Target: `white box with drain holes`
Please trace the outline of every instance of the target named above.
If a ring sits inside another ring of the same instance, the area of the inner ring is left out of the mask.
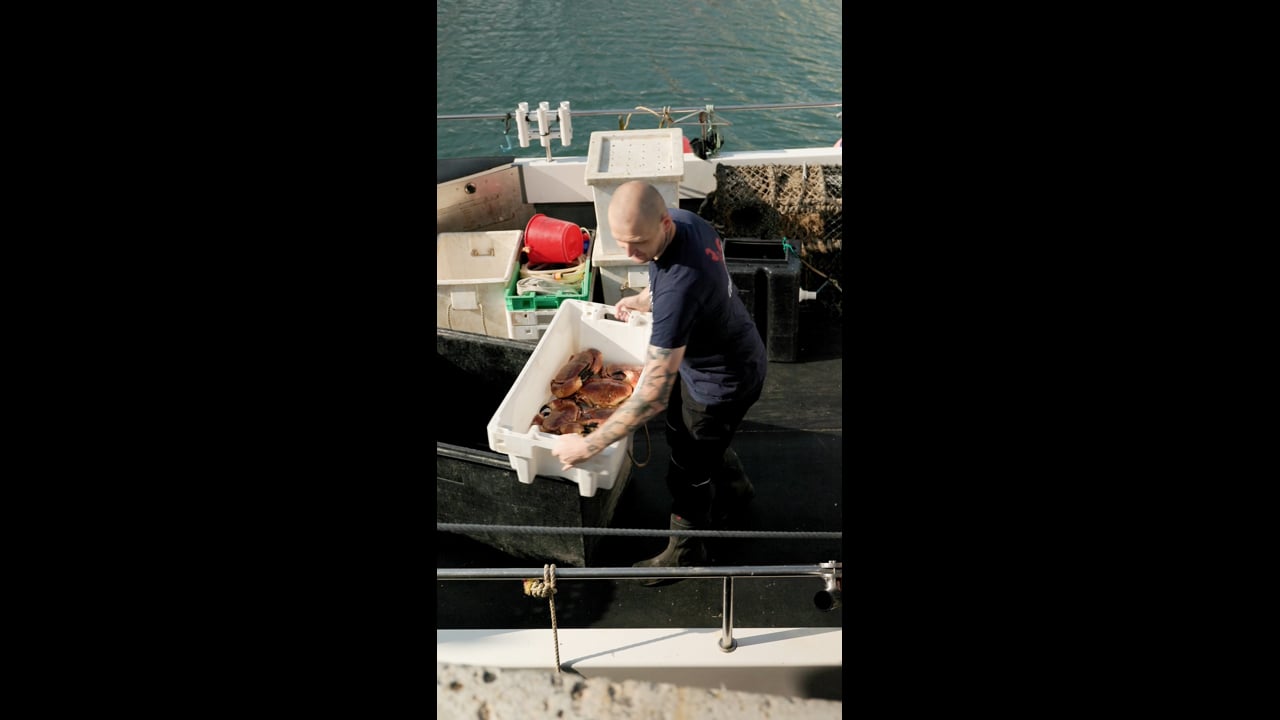
[[[679,128],[591,132],[584,182],[592,188],[596,224],[596,237],[592,249],[592,263],[600,274],[604,303],[614,305],[621,299],[641,292],[648,284],[647,264],[639,264],[631,259],[613,237],[608,224],[608,209],[614,193],[621,184],[635,180],[645,180],[657,189],[668,207],[679,207],[680,184],[684,175],[683,130]]]

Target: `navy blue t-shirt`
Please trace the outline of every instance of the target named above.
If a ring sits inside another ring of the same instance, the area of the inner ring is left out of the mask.
[[[723,256],[723,244],[715,229],[701,217],[687,210],[667,209],[677,228],[672,241],[658,259],[649,261],[649,284],[652,300],[652,327],[650,345],[671,349],[684,346],[686,350],[680,371],[692,397],[699,402],[710,405],[738,399],[763,383],[767,367],[766,349],[752,318],[734,286]]]

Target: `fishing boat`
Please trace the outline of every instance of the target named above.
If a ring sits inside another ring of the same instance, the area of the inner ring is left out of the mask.
[[[572,117],[631,110],[576,111],[565,101],[555,111],[545,101],[533,110],[521,102],[505,113],[438,117],[439,121],[493,121],[508,130],[514,122],[521,147],[543,146],[543,157],[445,157],[437,160],[437,258],[446,240],[462,245],[461,259],[446,264],[501,262],[508,251],[497,243],[514,237],[518,250],[508,273],[437,278],[437,378],[467,395],[437,446],[437,662],[514,669],[546,668],[582,675],[840,700],[842,653],[842,291],[842,153],[836,103],[666,109],[658,126],[595,132],[574,142]],[[698,213],[714,224],[725,241],[726,264],[765,341],[770,361],[765,391],[745,419],[734,445],[756,489],[756,497],[726,530],[705,531],[712,558],[705,568],[632,568],[665,546],[669,497],[665,485],[666,448],[661,415],[621,445],[605,482],[563,477],[536,462],[540,441],[505,443],[494,436],[503,409],[528,381],[541,356],[563,354],[565,326],[616,329],[607,311],[618,298],[644,288],[648,271],[611,250],[602,218],[613,186],[630,179],[649,179],[676,206]],[[832,140],[811,147],[734,151],[724,136],[724,114],[832,107]],[[518,279],[529,267],[536,242],[583,243],[581,284],[521,306]],[[640,584],[656,572],[673,583],[656,588]]]

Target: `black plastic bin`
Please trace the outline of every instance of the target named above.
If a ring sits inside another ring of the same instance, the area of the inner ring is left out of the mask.
[[[766,347],[769,361],[794,362],[798,354],[799,296],[801,263],[798,256],[785,248],[781,240],[764,240],[752,238],[725,238],[726,265],[744,303],[751,313]]]

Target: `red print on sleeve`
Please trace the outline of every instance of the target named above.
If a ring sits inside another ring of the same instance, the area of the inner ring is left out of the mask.
[[[713,261],[718,262],[721,260],[721,253],[706,247],[705,252]],[[718,250],[723,251],[723,249],[720,238],[716,237],[715,243]]]

